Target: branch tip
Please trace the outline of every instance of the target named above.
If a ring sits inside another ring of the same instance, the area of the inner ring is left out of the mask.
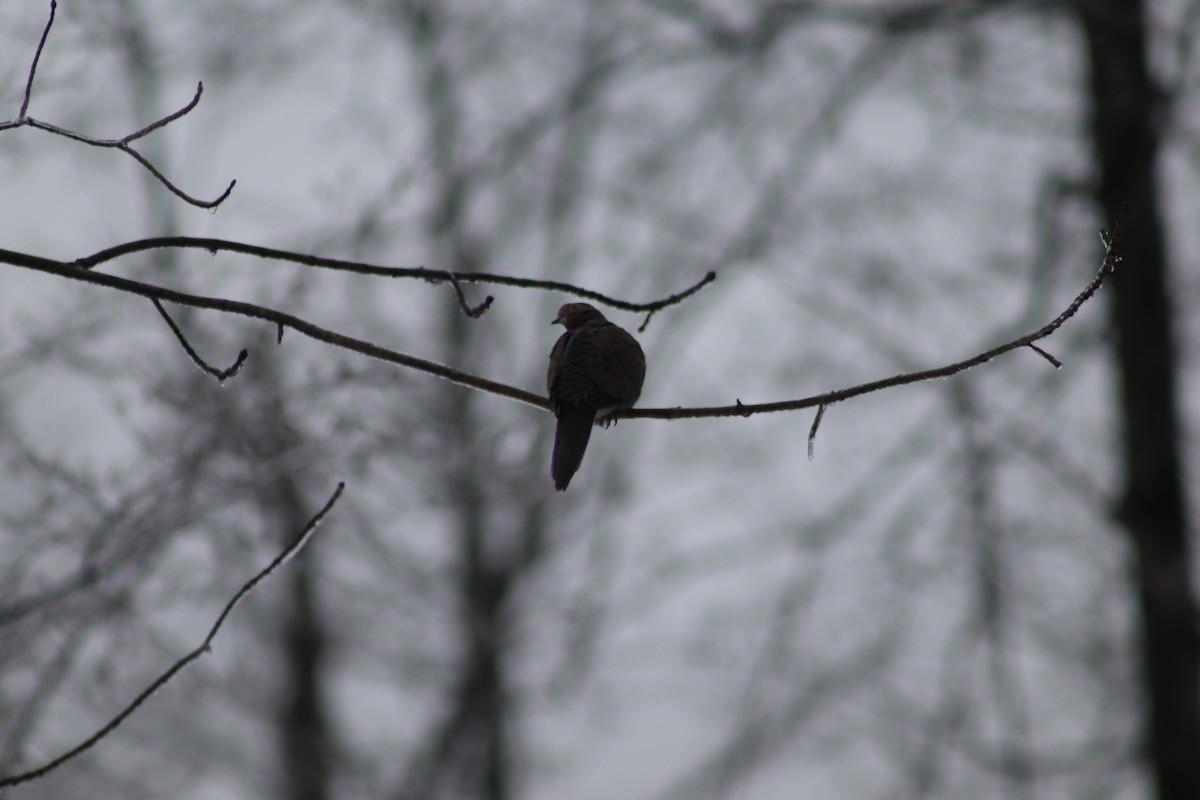
[[[807,450],[808,460],[812,461],[814,459],[815,447],[815,440],[818,429],[827,408],[827,404],[823,403],[819,405],[808,435]]]
[[[465,296],[465,294],[457,277],[453,272],[447,272],[444,280],[448,281],[451,285],[455,292],[460,308],[466,316],[473,319],[477,319],[488,310],[494,301],[494,297],[490,295],[486,297],[484,301],[475,306],[470,306]],[[435,282],[441,282],[440,279]]]
[[[217,379],[221,385],[239,373],[249,355],[249,351],[245,349],[241,350],[235,362],[229,367],[223,370],[218,370],[206,362],[192,347],[179,327],[169,315],[158,298],[152,296],[151,300],[154,306],[167,324],[186,353],[198,368]]]
[[[1044,358],[1056,369],[1060,369],[1063,367],[1063,363],[1054,356],[1031,341],[1027,346]]]

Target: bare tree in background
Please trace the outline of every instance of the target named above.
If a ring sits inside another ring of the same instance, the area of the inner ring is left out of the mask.
[[[1116,280],[1113,308],[1122,428],[1123,489],[1114,509],[1135,550],[1135,582],[1140,612],[1141,665],[1146,707],[1144,734],[1148,761],[1160,800],[1179,800],[1200,795],[1200,639],[1192,579],[1191,532],[1180,447],[1184,439],[1179,408],[1179,359],[1175,342],[1175,306],[1170,299],[1171,274],[1159,176],[1170,111],[1182,107],[1185,85],[1178,85],[1173,96],[1151,73],[1152,36],[1147,6],[1138,0],[1112,1],[1077,7],[1087,46],[1092,112],[1091,133],[1096,163],[1095,204],[1105,214],[1127,203],[1132,205],[1126,259],[1131,266]],[[1190,71],[1186,53],[1179,53],[1181,77]],[[1185,42],[1194,40],[1195,28],[1179,32]]]
[[[6,445],[0,648],[1,762],[23,765],[52,743],[56,704],[100,718],[175,648],[178,629],[238,586],[231,568],[292,533],[314,512],[311,488],[333,473],[350,475],[356,505],[230,632],[231,668],[199,668],[97,750],[32,793],[99,785],[116,796],[149,796],[198,776],[248,795],[501,798],[559,796],[579,761],[601,762],[654,695],[690,714],[604,779],[605,794],[688,798],[842,793],[883,797],[1142,797],[1147,774],[1164,800],[1196,796],[1195,640],[1176,372],[1156,162],[1187,99],[1191,12],[1177,17],[1179,83],[1160,87],[1148,71],[1154,34],[1139,3],[711,4],[684,0],[546,8],[364,0],[319,19],[308,10],[210,8],[171,20],[147,3],[113,0],[82,20],[121,61],[136,124],[165,106],[175,57],[216,69],[259,101],[304,61],[352,64],[356,81],[338,134],[354,140],[353,166],[376,146],[390,161],[347,198],[333,179],[316,222],[288,221],[298,246],[472,272],[528,273],[653,296],[680,276],[719,267],[721,289],[655,320],[646,333],[650,395],[665,405],[814,392],[983,350],[1010,335],[1013,320],[1039,322],[1094,255],[1094,232],[1131,201],[1114,306],[1125,450],[1123,502],[1114,503],[1097,322],[1086,319],[1051,340],[1068,368],[1053,372],[1037,357],[884,400],[886,419],[854,404],[832,407],[811,469],[800,459],[808,419],[622,424],[588,460],[587,492],[547,493],[548,419],[485,394],[348,358],[201,313],[177,318],[202,353],[252,351],[243,373],[223,388],[185,363],[150,309],[141,325],[113,323],[88,295],[65,331],[28,332],[0,369],[7,384],[47,366],[125,394],[124,467],[104,477],[42,448],[7,397],[0,424]],[[467,319],[446,287],[400,287],[350,276],[242,277],[223,257],[174,255],[133,265],[200,289],[265,297],[468,370],[540,389],[554,298],[506,295],[480,320]],[[872,153],[913,112],[930,144],[900,167]],[[142,187],[146,232],[186,229],[189,220],[152,182]],[[551,731],[576,730],[580,708],[607,721],[570,756]],[[1113,506],[1136,554],[1135,591],[1128,587]],[[1068,32],[1082,31],[1078,63],[1063,55]],[[1088,64],[1091,84],[1072,80],[1071,63]],[[176,148],[154,154],[182,169]]]

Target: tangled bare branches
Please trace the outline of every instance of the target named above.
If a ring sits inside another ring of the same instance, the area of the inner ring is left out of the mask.
[[[238,315],[275,325],[281,342],[283,331],[289,328],[317,341],[448,380],[460,386],[491,393],[550,411],[548,400],[540,394],[420,358],[317,325],[299,316],[258,304],[189,293],[100,271],[97,267],[130,255],[162,249],[194,249],[243,255],[304,266],[383,278],[405,278],[450,285],[464,314],[479,319],[495,301],[491,295],[473,306],[463,290],[467,283],[561,292],[627,312],[644,314],[643,331],[654,314],[683,302],[716,281],[712,271],[681,291],[648,302],[634,302],[564,282],[480,272],[466,273],[421,267],[393,267],[322,257],[215,238],[161,237],[122,243],[71,261],[58,260],[0,249],[0,262],[149,299],[191,361],[221,382],[236,376],[246,362],[249,351],[242,350],[232,365],[223,369],[212,366],[199,355],[163,305],[168,303]],[[818,429],[830,405],[877,391],[959,374],[1026,346],[1057,368],[1063,364],[1038,344],[1061,328],[1097,293],[1119,260],[1120,217],[1110,234],[1103,234],[1106,255],[1097,275],[1058,316],[1036,330],[971,357],[939,367],[902,374],[804,398],[762,403],[689,408],[642,408],[614,412],[609,418],[693,419],[723,417],[748,417],[763,413],[817,409],[808,436],[810,458]],[[280,554],[246,583],[226,604],[200,645],[178,660],[135,697],[117,716],[68,752],[33,770],[0,778],[0,788],[39,778],[94,747],[135,712],[146,700],[207,651],[232,610],[258,584],[299,551],[344,492],[341,483],[330,499]],[[200,83],[192,100],[180,109],[119,139],[97,139],[44,122],[28,115],[36,72],[54,20],[56,3],[52,0],[50,14],[30,66],[18,117],[0,124],[0,132],[29,126],[91,146],[120,150],[136,160],[170,191],[189,204],[203,208],[217,208],[229,195],[235,182],[213,201],[196,199],[178,188],[133,147],[137,141],[190,113],[197,106],[204,87]]]
[[[211,652],[213,641],[236,606],[260,583],[297,554],[311,539],[316,530],[343,494],[346,485],[340,482],[327,502],[281,552],[265,567],[244,583],[225,605],[202,642],[194,649],[176,661],[132,700],[121,712],[90,736],[68,751],[37,768],[13,775],[0,777],[0,788],[16,785],[40,778],[89,750],[115,730],[155,693],[162,688],[184,669],[204,655]]]
[[[418,267],[393,267],[329,258],[220,239],[183,237],[152,238],[126,242],[68,262],[0,249],[0,262],[53,274],[145,297],[152,301],[189,357],[203,370],[222,382],[236,375],[249,355],[244,349],[232,365],[223,370],[211,366],[198,355],[163,307],[164,302],[231,313],[276,324],[280,340],[286,327],[323,342],[548,410],[548,401],[538,394],[386,348],[328,329],[282,311],[255,304],[186,293],[156,285],[97,272],[95,267],[131,254],[167,248],[237,253],[313,267],[387,278],[412,278],[451,285],[464,313],[476,319],[488,310],[495,299],[490,295],[472,307],[461,288],[466,282],[563,292],[621,310],[646,314],[640,329],[644,330],[654,314],[689,298],[716,280],[713,271],[682,291],[648,302],[633,302],[568,283],[488,273],[462,273]],[[737,398],[734,405],[690,408],[642,408],[614,412],[609,418],[688,419],[722,417],[748,417],[756,414],[818,408],[809,436],[810,450],[826,408],[830,405],[880,390],[958,374],[1018,348],[1028,347],[1058,368],[1062,364],[1036,343],[1059,329],[1100,287],[1117,262],[1118,219],[1112,235],[1103,234],[1107,253],[1101,271],[1061,315],[1037,330],[972,357],[937,368],[908,373],[805,398],[747,405]],[[45,123],[27,115],[37,67],[54,19],[55,0],[29,71],[18,119],[0,124],[0,131],[27,125],[94,146],[116,148],[131,155],[174,193],[193,205],[210,208],[222,203],[234,184],[213,202],[199,201],[178,189],[132,147],[131,143],[187,114],[199,102],[202,84],[190,104],[118,140],[99,140]]]

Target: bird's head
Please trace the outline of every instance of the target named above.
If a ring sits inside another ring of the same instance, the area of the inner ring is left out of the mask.
[[[577,329],[586,323],[598,321],[602,322],[606,319],[599,311],[589,304],[585,303],[569,303],[561,306],[552,324],[562,324],[566,330],[571,331]]]

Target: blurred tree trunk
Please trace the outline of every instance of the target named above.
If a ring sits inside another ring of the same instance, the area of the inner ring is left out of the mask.
[[[527,469],[520,492],[497,491],[493,485],[505,469],[488,443],[494,427],[480,395],[445,383],[439,386],[429,424],[442,443],[446,458],[440,495],[454,531],[455,554],[451,577],[456,592],[458,653],[454,660],[443,706],[435,715],[395,795],[403,800],[505,800],[516,795],[522,765],[518,740],[521,704],[510,678],[519,649],[513,596],[540,556],[546,530],[543,491],[530,490],[543,472],[540,463]],[[436,187],[425,228],[438,262],[462,274],[489,270],[488,229],[473,230],[467,213],[484,188],[464,156],[465,52],[451,59],[444,41],[446,21],[436,4],[389,5],[418,70],[419,93]],[[473,372],[487,362],[488,344],[454,299],[443,298],[441,331],[446,362]]]
[[[277,719],[284,796],[290,800],[324,800],[328,797],[333,768],[330,726],[326,709],[326,696],[330,678],[325,657],[329,636],[318,608],[314,581],[315,549],[311,544],[296,557],[285,595],[288,606],[282,628],[281,659],[285,672],[281,681],[283,691]],[[280,531],[286,538],[304,527],[293,523],[304,514],[305,504],[294,475],[283,473],[279,477],[279,488],[282,502],[276,509],[280,521],[289,524]]]
[[[1096,198],[1106,220],[1116,219],[1125,203],[1131,204],[1120,243],[1123,259],[1114,276],[1113,318],[1118,339],[1117,352],[1124,432],[1125,487],[1118,514],[1136,550],[1136,574],[1142,619],[1142,662],[1147,708],[1144,730],[1146,751],[1160,800],[1190,800],[1200,796],[1200,644],[1195,627],[1195,606],[1189,584],[1190,553],[1179,444],[1181,437],[1176,391],[1177,356],[1172,336],[1172,309],[1168,294],[1169,275],[1156,172],[1164,104],[1148,68],[1145,8],[1141,0],[1109,0],[1077,5],[1088,49],[1093,109],[1092,134],[1099,171]]]
[[[274,740],[277,755],[279,796],[288,800],[323,800],[329,796],[337,749],[329,717],[327,697],[331,678],[327,655],[331,638],[316,592],[320,570],[313,541],[292,560],[281,593],[277,641],[271,644],[279,649],[268,657],[277,658]],[[297,453],[311,448],[312,438],[294,420],[294,410],[281,374],[271,359],[262,359],[257,372],[244,377],[257,401],[246,407],[226,408],[228,415],[218,425],[236,430],[231,455],[246,462],[249,475],[262,475],[251,479],[253,501],[265,529],[278,537],[281,547],[289,543],[306,524],[312,513],[304,489],[304,468],[310,459],[294,457]]]

